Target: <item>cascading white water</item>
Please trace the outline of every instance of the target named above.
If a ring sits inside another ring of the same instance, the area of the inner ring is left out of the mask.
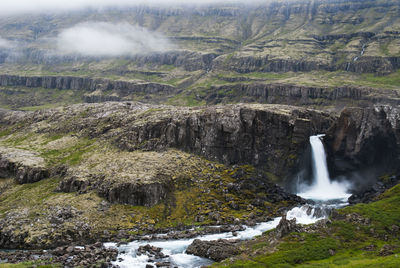
[[[350,195],[348,192],[350,185],[348,182],[343,182],[331,181],[329,175],[328,171],[324,146],[321,139],[324,135],[310,136],[310,142],[312,150],[312,154],[313,182],[311,186],[305,185],[300,185],[300,193],[297,194],[305,199],[309,199],[323,201],[332,200],[336,199],[347,200]]]

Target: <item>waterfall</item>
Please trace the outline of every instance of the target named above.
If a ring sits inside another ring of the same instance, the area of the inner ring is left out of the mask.
[[[324,146],[322,142],[323,135],[310,136],[310,143],[312,150],[312,158],[313,178],[311,186],[302,184],[299,186],[300,192],[298,195],[306,199],[309,199],[322,201],[339,199],[346,200],[351,195],[347,193],[351,185],[347,182],[343,182],[331,181],[329,175],[328,171]]]

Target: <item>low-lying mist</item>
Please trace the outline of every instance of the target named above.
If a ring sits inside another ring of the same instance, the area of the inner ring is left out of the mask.
[[[159,7],[161,6],[168,7],[180,5],[208,5],[237,3],[246,4],[256,3],[277,2],[281,0],[56,0],[58,1],[50,0],[22,0],[4,1],[0,1],[0,15],[6,16],[22,14],[43,13],[64,12],[73,11],[87,8],[96,9],[120,7],[122,8],[142,5]],[[295,1],[299,1],[297,0],[285,0],[286,2]],[[306,1],[310,0],[303,0]]]
[[[0,37],[0,49],[9,48],[11,47],[11,42],[7,40]]]
[[[56,53],[64,55],[76,55],[94,57],[98,56],[103,57],[128,56],[158,52],[164,52],[176,48],[169,40],[160,33],[152,32],[144,28],[124,23],[115,24],[103,22],[87,22],[79,24],[67,29],[62,30],[56,39]]]
[[[0,37],[0,63],[24,63],[29,62],[37,64],[46,63],[50,64],[58,62],[69,62],[77,60],[89,60],[106,58],[131,57],[138,55],[145,55],[155,53],[162,53],[178,49],[167,37],[160,33],[152,31],[139,26],[129,24],[125,22],[116,23],[100,22],[86,22],[77,24],[68,28],[62,29],[54,36],[50,37],[48,36],[37,39],[33,42],[27,42],[23,40],[10,40]]]

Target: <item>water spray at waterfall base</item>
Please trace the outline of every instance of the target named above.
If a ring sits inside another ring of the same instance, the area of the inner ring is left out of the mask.
[[[311,199],[315,201],[339,200],[346,201],[352,195],[348,193],[350,187],[350,183],[345,181],[339,182],[330,180],[329,173],[328,171],[324,146],[321,140],[324,135],[310,136],[310,142],[312,150],[312,159],[313,177],[313,181],[312,185],[300,184],[299,187],[300,191],[296,194],[306,199]]]
[[[348,193],[351,185],[348,181],[331,181],[327,167],[326,156],[322,139],[323,135],[310,136],[310,143],[312,151],[312,165],[313,173],[312,184],[301,183],[297,186],[299,190],[297,195],[310,201],[307,204],[300,207],[294,208],[287,213],[287,218],[290,219],[296,218],[297,223],[306,224],[310,224],[324,218],[328,217],[332,209],[342,207],[348,205],[347,200],[352,195]]]

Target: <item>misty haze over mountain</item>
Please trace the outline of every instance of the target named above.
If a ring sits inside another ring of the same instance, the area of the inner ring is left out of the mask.
[[[149,31],[145,28],[124,23],[115,24],[103,22],[88,22],[86,23],[78,24],[70,28],[62,30],[57,39],[57,52],[64,54],[76,54],[84,56],[115,56],[134,55],[139,53],[164,52],[175,47],[161,34]]]
[[[17,0],[13,1],[8,0],[0,2],[0,15],[12,15],[16,14],[38,12],[42,13],[51,12],[62,12],[82,9],[85,8],[96,8],[119,7],[124,7],[141,5],[160,6],[183,5],[193,5],[191,4],[199,5],[218,4],[239,3],[243,3],[247,4],[252,3],[281,2],[292,2],[295,0],[287,0],[283,1],[279,0],[268,0],[264,1],[258,0],[184,0],[68,0],[60,0],[56,1],[48,0]]]

